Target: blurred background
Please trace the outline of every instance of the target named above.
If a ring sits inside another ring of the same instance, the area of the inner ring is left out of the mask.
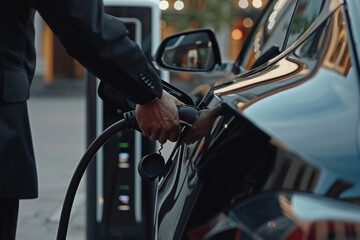
[[[55,239],[61,207],[65,192],[75,168],[86,148],[86,70],[75,60],[68,55],[58,39],[37,13],[35,20],[36,36],[35,40],[37,51],[37,66],[31,90],[31,97],[28,103],[35,153],[37,161],[39,180],[39,198],[34,200],[27,200],[21,201],[19,217],[17,240],[32,240]],[[245,39],[255,24],[259,15],[265,6],[268,0],[159,0],[159,7],[161,11],[161,38],[182,31],[205,27],[213,29],[217,36],[223,61],[232,61],[236,59],[243,46]],[[86,195],[83,180],[75,200],[68,239],[79,240],[85,239],[85,233]],[[222,77],[216,73],[205,75],[194,75],[175,73],[171,73],[170,77],[175,85],[188,92],[197,86],[201,79]]]
[[[162,11],[161,18],[161,38],[182,31],[205,27],[212,28],[216,33],[221,49],[220,49],[224,61],[235,60],[239,53],[247,36],[257,20],[258,15],[266,5],[267,0],[159,0],[159,7]],[[36,36],[37,60],[36,77],[41,79],[46,84],[50,84],[56,81],[66,78],[74,79],[73,81],[84,79],[85,70],[78,62],[67,55],[65,50],[58,39],[37,13],[35,22],[36,30]]]

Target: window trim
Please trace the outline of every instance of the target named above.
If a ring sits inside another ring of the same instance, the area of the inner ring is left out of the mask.
[[[244,74],[247,72],[252,72],[253,68],[247,71],[245,69],[243,65],[243,59],[246,52],[244,48],[240,51],[240,52],[234,64],[232,71],[233,74]],[[291,17],[290,19],[290,23],[286,31],[286,33],[284,39],[283,44],[280,49],[280,45],[279,48],[280,52],[279,55],[286,50],[286,47],[290,33],[290,30],[293,24],[293,22],[301,0],[295,0],[297,1]],[[253,35],[258,27],[258,25],[256,25],[251,31],[244,43],[243,46],[248,46]],[[277,0],[271,0],[273,1],[269,1],[267,5],[263,10],[259,16],[263,16],[268,10],[271,4]],[[260,17],[257,22],[259,23],[261,19]],[[255,69],[259,67],[259,66],[255,68],[254,69]]]
[[[295,7],[291,18],[290,23],[286,32],[284,40],[283,45],[280,50],[280,53],[286,50],[286,48],[289,38],[290,34],[293,24],[295,17],[299,7],[300,3],[301,0],[297,0],[296,6]]]

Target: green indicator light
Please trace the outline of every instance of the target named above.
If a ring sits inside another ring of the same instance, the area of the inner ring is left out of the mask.
[[[118,147],[121,148],[129,148],[129,143],[125,142],[122,142],[118,144]]]
[[[130,188],[130,186],[128,185],[119,185],[119,189],[122,190],[129,190]]]

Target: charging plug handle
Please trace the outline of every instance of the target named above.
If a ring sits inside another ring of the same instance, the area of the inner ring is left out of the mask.
[[[195,107],[187,105],[183,106],[178,106],[178,110],[180,125],[184,126],[188,126],[191,127],[198,117],[199,113],[199,109]],[[136,130],[141,131],[136,121],[135,114],[135,110],[127,112],[124,113],[124,119],[128,124],[129,129],[133,129]]]
[[[199,109],[198,109],[195,107],[185,105],[187,106],[184,106],[178,107],[178,111],[179,117],[180,125],[183,125],[191,127],[198,117],[199,113]]]

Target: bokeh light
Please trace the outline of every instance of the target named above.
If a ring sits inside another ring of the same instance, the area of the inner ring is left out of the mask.
[[[243,37],[243,32],[239,29],[234,29],[231,34],[231,37],[235,40],[241,40]]]
[[[166,0],[161,0],[159,4],[159,8],[162,10],[167,10],[169,7],[169,2]]]
[[[178,1],[175,1],[174,6],[175,9],[179,11],[183,9],[184,9],[184,2],[180,0],[176,0]]]
[[[262,6],[263,5],[261,0],[253,0],[252,3],[253,7],[257,8],[261,8]]]
[[[239,0],[239,3],[238,4],[240,8],[244,9],[248,7],[249,5],[248,1],[246,0]]]
[[[248,28],[252,28],[254,23],[253,24],[253,20],[250,18],[245,18],[243,21],[243,23],[244,27]]]

